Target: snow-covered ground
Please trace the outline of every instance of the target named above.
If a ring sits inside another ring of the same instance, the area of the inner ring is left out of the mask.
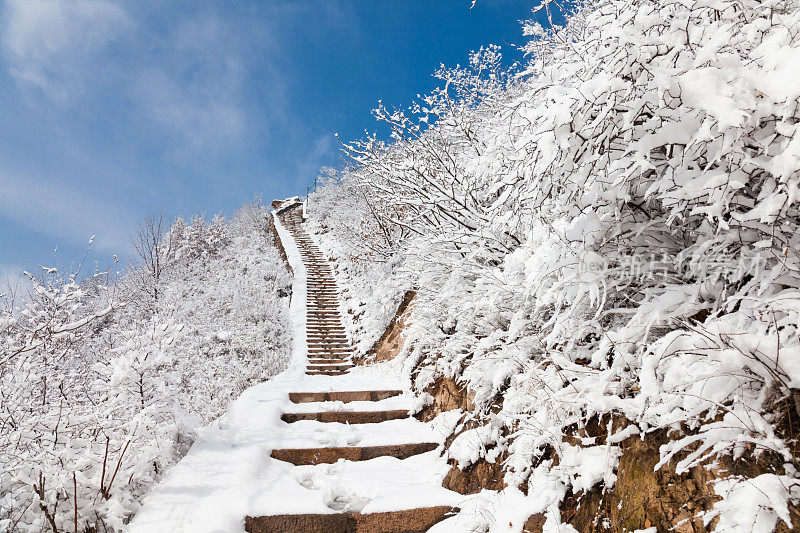
[[[292,404],[289,399],[289,392],[316,392],[340,390],[410,389],[401,361],[355,368],[345,376],[306,376],[307,350],[305,338],[306,292],[306,272],[296,246],[287,231],[275,220],[295,275],[290,313],[294,331],[291,363],[288,369],[268,381],[247,389],[217,421],[202,429],[189,452],[145,499],[143,506],[130,525],[131,533],[173,532],[230,532],[243,530],[245,516],[292,513],[331,513],[347,510],[367,513],[439,505],[460,505],[465,497],[440,487],[448,467],[437,450],[403,460],[387,457],[359,462],[340,461],[336,463],[300,467],[269,457],[272,449],[359,445],[363,446],[420,442],[442,442],[447,433],[411,418],[374,424],[353,425],[304,421],[288,424],[280,420],[281,413],[317,410],[365,410],[412,409],[414,401],[408,394],[374,402]]]

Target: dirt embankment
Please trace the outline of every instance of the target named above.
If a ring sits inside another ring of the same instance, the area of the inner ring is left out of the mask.
[[[402,348],[405,340],[405,331],[410,324],[409,319],[413,302],[416,295],[415,291],[411,290],[406,292],[392,320],[380,338],[364,356],[355,359],[356,364],[375,363],[390,360],[397,356]]]

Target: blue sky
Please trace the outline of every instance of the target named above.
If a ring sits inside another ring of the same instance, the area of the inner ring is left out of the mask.
[[[96,235],[91,257],[107,265],[114,252],[125,258],[129,252],[128,238],[139,220],[163,209],[171,216],[189,216],[198,212],[227,214],[260,191],[266,200],[303,193],[321,166],[335,164],[339,155],[334,133],[351,140],[376,127],[369,112],[380,98],[388,104],[404,105],[433,86],[432,72],[441,64],[465,64],[470,50],[492,42],[516,57],[514,46],[524,42],[518,20],[531,17],[532,0],[481,0],[470,10],[470,0],[412,0],[212,2],[0,0],[0,230],[0,274],[53,262],[53,249],[65,265],[81,258],[91,235]]]

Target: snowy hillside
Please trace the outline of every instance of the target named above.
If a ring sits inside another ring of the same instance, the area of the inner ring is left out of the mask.
[[[690,2],[599,0],[570,9],[568,26],[550,31],[532,22],[525,23],[527,61],[507,72],[495,46],[475,52],[470,67],[438,71],[443,87],[403,110],[376,108],[375,117],[393,133],[387,142],[372,136],[349,145],[350,168],[323,176],[323,185],[309,197],[309,216],[327,253],[338,260],[339,279],[349,297],[350,332],[364,354],[389,322],[405,290],[416,289],[404,351],[424,414],[442,410],[438,395],[449,379],[466,391],[460,419],[448,442],[451,461],[463,473],[481,463],[500,464],[508,489],[461,513],[464,531],[520,531],[527,516],[539,514],[545,531],[567,522],[582,531],[601,523],[616,531],[650,527],[755,531],[799,527],[800,324],[800,145],[795,131],[800,120],[800,2]],[[653,472],[637,472],[631,456],[638,442],[653,449]],[[645,481],[660,475],[654,496],[630,488],[635,475]],[[678,497],[667,492],[693,475],[698,481]],[[546,1],[542,10],[567,10],[568,6]],[[624,503],[632,509],[625,520],[618,515]]]
[[[6,294],[0,322],[0,395],[0,531],[74,530],[74,519],[91,531],[120,531],[138,508],[141,496],[190,448],[199,427],[218,417],[245,388],[270,378],[287,366],[291,341],[288,314],[291,280],[268,231],[267,209],[257,201],[241,208],[229,221],[218,217],[209,222],[198,216],[190,222],[178,221],[168,229],[158,217],[145,223],[133,244],[144,253],[136,265],[119,276],[97,275],[81,282],[82,274],[47,270],[35,275],[29,297],[15,300]]]

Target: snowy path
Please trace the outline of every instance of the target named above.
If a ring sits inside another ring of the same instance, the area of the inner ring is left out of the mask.
[[[131,532],[244,532],[246,516],[248,531],[262,532],[275,531],[342,531],[401,532],[424,531],[465,498],[440,486],[447,467],[439,456],[443,435],[406,414],[414,401],[394,362],[367,367],[351,367],[350,344],[339,321],[338,298],[334,280],[323,256],[290,214],[286,227],[276,218],[276,225],[295,274],[291,312],[295,337],[290,368],[269,381],[246,390],[223,417],[202,430],[191,450],[146,498],[130,526]],[[349,396],[312,394],[338,391],[386,391]]]

